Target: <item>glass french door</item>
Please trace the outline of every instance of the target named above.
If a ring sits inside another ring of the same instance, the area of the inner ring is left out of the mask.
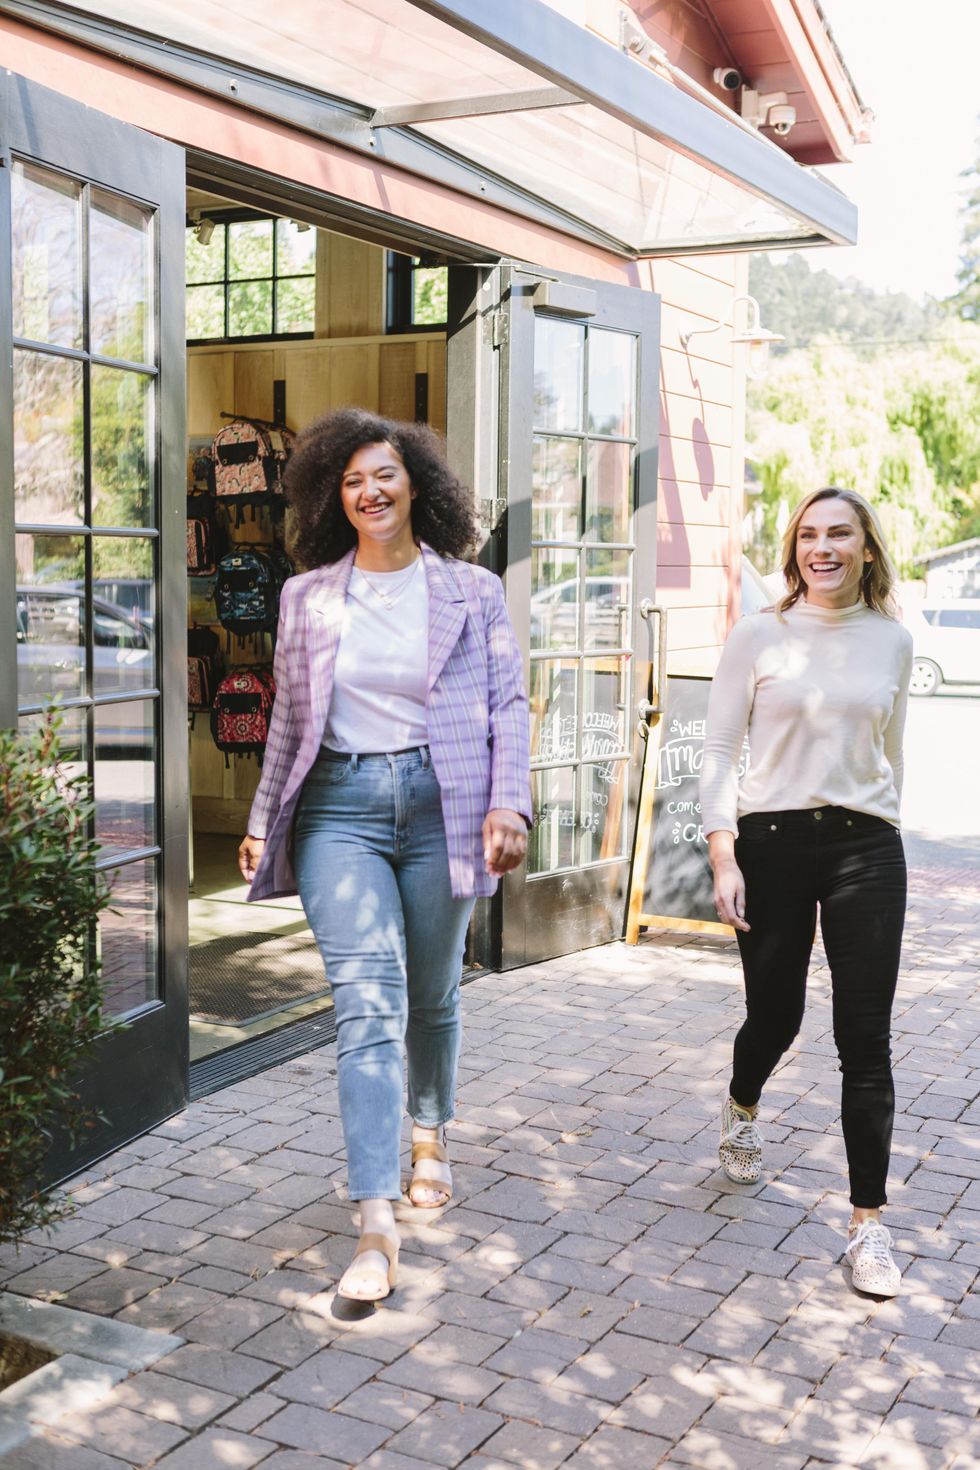
[[[112,884],[112,904],[92,938],[106,982],[106,1011],[121,1024],[79,1068],[78,1088],[100,1118],[80,1149],[55,1140],[49,1173],[64,1176],[181,1107],[187,1095],[185,601],[182,540],[184,404],[183,285],[184,163],[182,150],[9,73],[0,77],[0,317],[5,383],[0,383],[0,446],[4,468],[0,561],[0,693],[3,723],[31,727],[54,699],[61,705],[63,747],[74,768],[93,779],[98,865]]]
[[[558,955],[620,936],[623,929],[642,744],[637,735],[637,706],[646,694],[648,627],[639,608],[655,596],[657,451],[659,408],[659,299],[648,292],[509,268],[501,273],[501,467],[505,482],[508,603],[526,652],[531,713],[533,822],[526,867],[503,885],[501,954],[504,965]]]

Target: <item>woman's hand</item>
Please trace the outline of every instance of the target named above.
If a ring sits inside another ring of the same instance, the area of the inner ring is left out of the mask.
[[[716,910],[720,921],[748,933],[751,927],[745,921],[745,882],[734,855],[734,836],[731,832],[720,830],[708,833],[709,857],[713,873],[713,893]]]
[[[494,876],[500,876],[516,868],[525,858],[527,846],[527,826],[524,818],[513,810],[498,808],[489,811],[484,821],[482,829],[485,865],[488,873]]]
[[[250,884],[254,878],[265,847],[265,840],[250,835],[246,835],[239,847],[238,854],[239,869],[245,881]]]
[[[743,876],[734,857],[721,861],[713,870],[714,884],[714,902],[720,921],[748,933],[751,927],[745,920],[745,885]]]

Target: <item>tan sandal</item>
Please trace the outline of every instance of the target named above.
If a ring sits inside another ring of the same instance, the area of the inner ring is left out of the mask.
[[[436,1141],[423,1141],[412,1144],[411,1157],[413,1174],[408,1191],[409,1200],[415,1208],[441,1208],[453,1198],[452,1185],[430,1173],[420,1172],[419,1166],[428,1161],[449,1165],[448,1153],[444,1144]],[[434,1200],[416,1200],[414,1193],[415,1189],[420,1186],[439,1191],[442,1197]]]
[[[387,1236],[376,1232],[368,1232],[361,1236],[351,1264],[353,1266],[358,1257],[370,1251],[377,1251],[384,1255],[388,1263],[387,1276],[377,1273],[378,1289],[359,1292],[343,1290],[339,1283],[336,1294],[344,1299],[365,1302],[374,1302],[382,1300],[389,1296],[397,1284],[399,1245]]]

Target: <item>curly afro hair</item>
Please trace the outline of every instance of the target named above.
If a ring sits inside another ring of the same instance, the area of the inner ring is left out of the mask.
[[[365,410],[351,407],[333,411],[312,422],[300,434],[285,476],[286,499],[291,509],[290,549],[296,561],[307,571],[338,560],[357,542],[357,535],[343,510],[340,487],[343,473],[352,456],[362,447],[377,443],[389,443],[404,463],[417,497],[412,502],[412,529],[414,537],[442,555],[464,558],[473,552],[478,537],[473,498],[446,464],[442,440],[426,425],[387,420]]]

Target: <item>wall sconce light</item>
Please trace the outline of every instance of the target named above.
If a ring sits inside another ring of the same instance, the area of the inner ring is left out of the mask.
[[[738,295],[733,299],[730,317],[723,318],[713,326],[695,328],[683,335],[681,339],[682,345],[687,348],[692,338],[698,335],[718,332],[731,325],[731,343],[747,345],[747,373],[754,378],[761,376],[767,364],[770,344],[785,340],[782,336],[761,327],[759,303],[752,295]],[[740,302],[745,304],[745,320],[741,330],[738,325]]]

